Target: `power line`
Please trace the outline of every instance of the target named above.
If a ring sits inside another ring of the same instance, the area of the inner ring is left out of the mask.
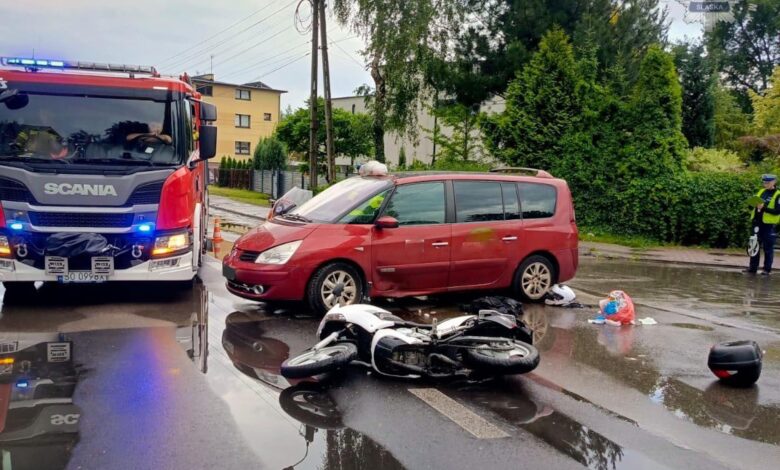
[[[166,67],[167,68],[181,67],[181,66],[190,62],[199,55],[203,54],[207,51],[212,50],[230,41],[236,37],[251,29],[281,12],[295,3],[300,0],[294,0],[270,14],[262,18],[258,21],[252,24],[221,41],[213,45],[189,55],[186,57],[177,59]]]
[[[360,62],[351,54],[343,48],[339,44],[335,42],[331,42],[331,45],[334,45],[350,59],[363,69],[365,69],[365,64]]]
[[[250,81],[254,81],[267,76],[289,66],[296,62],[297,62],[311,54],[312,53],[308,52],[303,55],[283,65],[265,73]]]
[[[279,57],[290,52],[310,43],[310,40],[307,40],[283,51],[268,57],[261,59],[261,60],[250,65],[242,66],[240,68],[236,68],[222,75],[224,77],[231,77],[241,73],[245,72],[254,68],[259,65],[264,64],[270,61],[275,58]]]
[[[245,22],[250,18],[263,11],[267,10],[271,5],[266,5],[266,6],[253,12],[240,20],[233,23],[227,27],[211,36],[194,45],[184,49],[177,53],[162,60],[160,64],[167,62],[172,59],[182,54],[190,51],[206,43],[212,39],[229,30],[241,23]]]
[[[224,64],[237,57],[251,50],[256,47],[265,43],[278,36],[287,30],[283,29],[276,33],[252,45],[221,61],[217,62],[216,66]],[[196,67],[206,61],[202,61],[192,67]]]

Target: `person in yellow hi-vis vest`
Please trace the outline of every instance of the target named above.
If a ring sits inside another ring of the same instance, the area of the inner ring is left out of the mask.
[[[775,243],[777,238],[776,227],[780,222],[780,192],[777,188],[777,177],[772,174],[764,174],[762,178],[763,187],[756,195],[763,201],[756,205],[751,215],[754,230],[757,235],[760,248],[750,259],[750,266],[744,272],[753,274],[757,272],[760,260],[760,249],[764,250],[764,261],[762,275],[770,275],[772,268]]]

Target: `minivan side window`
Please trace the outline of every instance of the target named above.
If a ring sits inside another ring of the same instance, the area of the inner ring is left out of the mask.
[[[397,187],[388,204],[383,214],[396,218],[401,226],[408,225],[443,224],[446,219],[444,182],[430,182],[401,185]]]
[[[341,219],[338,223],[347,224],[372,224],[374,221],[381,207],[382,203],[387,196],[390,190],[386,190],[370,198],[356,207]]]
[[[555,187],[546,184],[528,183],[517,183],[520,190],[520,196],[522,212],[522,218],[528,219],[548,218],[554,216],[556,207],[557,197],[557,192]]]
[[[497,182],[467,181],[455,181],[454,186],[456,213],[456,219],[457,223],[470,222],[497,221],[504,221],[504,210],[501,185]]]

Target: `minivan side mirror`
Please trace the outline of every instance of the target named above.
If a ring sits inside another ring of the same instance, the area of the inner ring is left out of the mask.
[[[199,130],[198,134],[199,150],[199,158],[202,160],[213,158],[216,154],[217,150],[217,126],[210,126],[202,125]]]
[[[398,220],[393,217],[389,216],[382,216],[375,222],[375,226],[379,229],[391,229],[398,228],[399,224]]]

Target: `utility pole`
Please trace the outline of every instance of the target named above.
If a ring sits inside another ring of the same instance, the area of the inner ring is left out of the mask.
[[[335,166],[334,144],[332,114],[332,106],[329,67],[328,49],[325,8],[325,0],[319,0],[319,10],[321,34],[321,44],[323,71],[323,81],[325,100],[326,147],[328,175],[328,181],[331,183],[335,182],[336,175]]]
[[[309,160],[310,188],[313,192],[318,185],[317,173],[318,147],[317,136],[318,132],[317,99],[318,61],[317,57],[318,47],[319,5],[322,0],[310,0],[312,7],[312,43],[311,76],[310,105],[310,133]]]

